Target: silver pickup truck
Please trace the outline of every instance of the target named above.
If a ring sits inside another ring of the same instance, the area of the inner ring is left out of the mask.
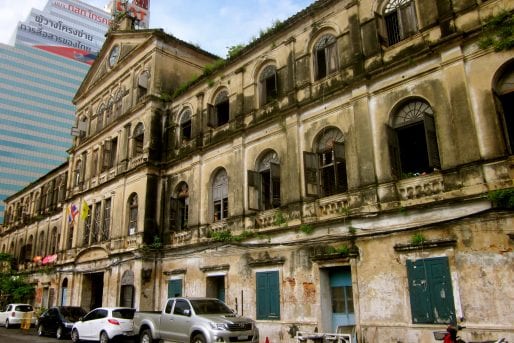
[[[250,318],[242,317],[236,314],[223,302],[214,298],[187,298],[179,297],[168,299],[162,312],[136,312],[134,318],[134,334],[139,335],[140,343],[152,343],[156,341],[166,341],[184,343],[241,343],[246,342],[259,343],[259,332],[254,321]]]

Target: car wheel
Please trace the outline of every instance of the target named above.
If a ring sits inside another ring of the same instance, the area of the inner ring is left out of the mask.
[[[72,329],[71,336],[71,340],[75,343],[79,343],[80,341],[79,334],[77,330],[75,328],[73,331]]]
[[[109,343],[109,338],[106,332],[104,331],[103,330],[100,334],[100,343]]]
[[[57,329],[56,333],[56,337],[58,340],[62,339],[64,335],[64,331],[62,326],[59,326]]]
[[[153,339],[150,330],[147,329],[143,331],[140,336],[140,343],[153,343]]]
[[[39,324],[37,328],[37,335],[39,336],[43,336],[44,332],[44,329],[42,324]]]
[[[9,322],[8,318],[7,320],[6,318],[5,324],[5,328],[8,329],[10,327]]]
[[[193,339],[191,343],[206,343],[206,340],[203,334],[198,334],[194,336]]]

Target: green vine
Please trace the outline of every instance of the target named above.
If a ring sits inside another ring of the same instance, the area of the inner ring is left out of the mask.
[[[514,14],[505,10],[503,10],[496,15],[490,17],[485,20],[485,24],[483,26],[483,31],[478,44],[481,49],[486,49],[491,47],[496,51],[508,50],[514,47]]]
[[[274,216],[274,225],[279,226],[280,226],[287,223],[286,219],[283,213],[280,210],[276,212]]]
[[[299,229],[302,232],[307,235],[309,235],[313,233],[314,231],[314,227],[312,225],[308,224],[302,224]]]
[[[508,188],[510,189],[505,189],[497,190],[489,192],[488,197],[488,199],[492,201],[495,207],[507,209],[513,209],[514,207],[514,188]]]
[[[425,241],[426,243],[426,238],[420,233],[415,233],[411,238],[411,244],[416,245],[422,245]]]

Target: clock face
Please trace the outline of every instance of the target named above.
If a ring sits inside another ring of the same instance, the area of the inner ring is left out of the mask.
[[[119,56],[119,53],[120,47],[117,45],[112,48],[112,49],[109,56],[109,65],[112,66],[115,64]]]

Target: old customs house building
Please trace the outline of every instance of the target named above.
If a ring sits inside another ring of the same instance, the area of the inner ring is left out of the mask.
[[[467,327],[461,334],[466,341],[502,337],[514,341],[514,186],[514,54],[501,35],[501,23],[513,22],[514,2],[506,0],[320,0],[285,21],[278,23],[224,60],[158,29],[133,30],[129,17],[108,33],[102,49],[75,96],[77,131],[66,162],[7,199],[6,219],[0,235],[0,251],[15,256],[18,272],[26,274],[36,289],[34,306],[79,305],[89,309],[99,306],[132,306],[140,310],[158,310],[170,295],[219,297],[237,312],[257,319],[262,342],[291,342],[297,331],[350,332],[361,342],[433,342],[433,332],[456,322]]]

